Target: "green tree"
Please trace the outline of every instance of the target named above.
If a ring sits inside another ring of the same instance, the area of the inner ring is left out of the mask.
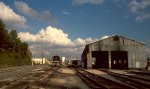
[[[9,43],[9,39],[8,32],[5,27],[5,25],[1,19],[0,21],[0,42],[1,46],[0,44],[0,49],[4,49],[2,50],[9,48],[9,44],[7,43]]]
[[[21,47],[22,53],[21,51],[22,55],[27,55],[28,49],[28,44],[25,42],[24,41],[21,45]]]
[[[10,40],[11,44],[11,49],[13,52],[17,52],[18,50],[19,44],[21,43],[19,37],[18,39],[18,35],[16,31],[17,30],[11,30],[9,33]]]
[[[5,29],[5,25],[1,19],[0,20],[0,29],[3,29],[1,30]]]
[[[28,48],[28,44],[26,42],[22,42],[18,37],[17,31],[15,30],[11,30],[9,33],[8,31],[5,26],[5,25],[1,19],[0,21],[0,67],[16,66],[24,65],[28,65],[31,64],[31,57],[32,55],[29,49]]]
[[[14,41],[18,38],[18,34],[17,34],[16,30],[11,30],[9,34],[10,37],[12,41]]]

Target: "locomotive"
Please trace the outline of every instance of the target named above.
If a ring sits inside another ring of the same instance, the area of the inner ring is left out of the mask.
[[[60,66],[61,62],[60,57],[58,56],[53,56],[52,59],[52,65],[55,66]]]

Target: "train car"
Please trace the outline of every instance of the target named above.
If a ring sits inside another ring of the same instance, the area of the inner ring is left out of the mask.
[[[60,66],[61,62],[60,57],[58,56],[53,56],[52,59],[52,65],[55,66]]]

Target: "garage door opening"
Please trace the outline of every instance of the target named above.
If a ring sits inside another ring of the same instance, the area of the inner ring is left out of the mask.
[[[114,69],[128,69],[128,55],[127,51],[111,51],[111,68]]]
[[[95,59],[95,62],[93,66],[91,67],[96,68],[109,68],[109,64],[108,60],[109,62],[108,58],[109,59],[108,55],[108,51],[92,51],[92,57],[96,58]]]

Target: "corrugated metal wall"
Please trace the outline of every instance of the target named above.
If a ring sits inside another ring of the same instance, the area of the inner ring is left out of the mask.
[[[135,41],[130,40],[122,38],[120,38],[120,45],[122,45],[121,42],[122,44],[124,40],[124,45],[122,46],[122,50],[124,50],[128,51],[128,60],[129,66],[128,64],[129,68],[142,68],[146,67],[147,63],[146,65],[146,50],[145,45],[142,44]]]

